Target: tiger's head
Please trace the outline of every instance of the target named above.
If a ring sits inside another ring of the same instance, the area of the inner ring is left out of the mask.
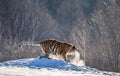
[[[66,54],[67,60],[68,61],[71,63],[72,63],[79,66],[84,66],[85,64],[86,63],[82,60],[81,55],[79,52],[79,51],[74,45],[73,49]]]
[[[76,50],[75,46],[73,46],[70,51],[69,50],[66,54],[67,59],[69,62],[75,58],[77,50]]]

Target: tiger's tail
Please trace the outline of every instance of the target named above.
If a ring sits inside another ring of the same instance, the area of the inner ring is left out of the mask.
[[[19,44],[19,47],[28,46],[40,46],[40,43],[38,42],[21,42],[23,43]]]

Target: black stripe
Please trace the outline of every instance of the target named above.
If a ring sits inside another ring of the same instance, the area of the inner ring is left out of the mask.
[[[64,49],[66,46],[63,42],[62,45],[63,43],[62,49],[60,53],[61,55],[63,53]]]
[[[55,44],[53,49],[53,54],[56,54],[56,50],[55,49],[56,49],[57,46],[57,42],[55,41]],[[54,51],[55,50],[55,51]]]

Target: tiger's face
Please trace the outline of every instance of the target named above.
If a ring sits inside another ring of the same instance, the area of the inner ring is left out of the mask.
[[[66,55],[67,59],[69,62],[73,61],[76,57],[79,58],[79,52],[77,50],[73,49],[73,50],[68,52]]]

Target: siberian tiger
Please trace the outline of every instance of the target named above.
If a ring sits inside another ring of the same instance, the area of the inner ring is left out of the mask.
[[[31,43],[29,42],[25,42],[20,45],[21,46],[29,45],[34,46],[40,46],[42,51],[42,52],[46,55],[44,56],[49,58],[50,55],[54,55],[58,57],[60,57],[60,59],[70,62],[70,57],[73,58],[71,57],[75,57],[75,52],[77,51],[79,54],[78,50],[79,51],[76,47],[68,43],[62,42],[55,40],[43,40],[45,41]],[[80,58],[83,58],[81,54],[80,52]]]

